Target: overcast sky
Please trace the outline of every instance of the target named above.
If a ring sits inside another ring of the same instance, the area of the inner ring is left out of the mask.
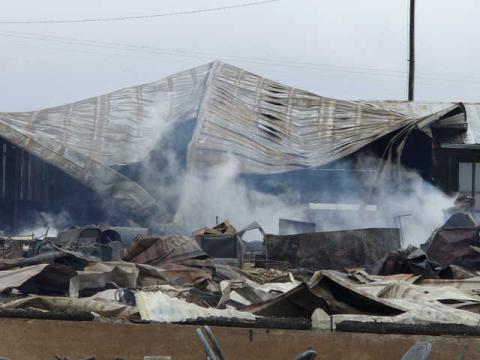
[[[167,75],[217,59],[223,60],[269,78],[326,96],[347,99],[405,99],[407,82],[408,34],[408,0],[282,0],[263,5],[197,14],[117,22],[58,24],[0,24],[0,111],[23,111],[58,105],[109,92],[123,87],[157,80]],[[480,101],[480,67],[478,63],[480,52],[480,2],[476,0],[417,0],[417,66],[416,99],[432,101],[462,100],[467,101]],[[0,2],[0,21],[25,20],[58,20],[145,15],[240,4],[255,0],[84,0],[80,1],[50,0],[5,0]],[[153,48],[155,50],[125,48],[125,44]],[[98,41],[93,43],[78,40]]]

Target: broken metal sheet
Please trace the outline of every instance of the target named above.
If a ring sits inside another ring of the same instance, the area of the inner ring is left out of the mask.
[[[83,254],[60,250],[53,248],[52,251],[45,252],[32,257],[11,259],[0,259],[0,270],[5,270],[14,268],[50,263],[56,263],[70,266],[77,270],[83,269],[89,261],[97,259],[84,256]]]
[[[193,233],[195,240],[208,256],[214,258],[216,262],[219,262],[237,267],[242,267],[245,249],[243,241],[241,240],[241,236],[247,231],[255,229],[259,229],[262,231],[258,223],[254,222],[239,232],[227,221],[221,223],[212,228],[205,227],[195,231]]]
[[[102,230],[98,226],[94,225],[87,225],[79,227],[75,226],[61,231],[57,234],[56,238],[55,243],[60,246],[68,246],[75,247],[79,246],[83,244],[87,244],[91,245],[95,243],[98,238],[99,240]]]
[[[100,263],[96,263],[87,267],[70,280],[70,284],[69,297],[78,297],[82,291],[86,291],[105,288],[109,284],[124,288],[141,288],[156,285],[169,284],[177,286],[191,286],[196,285],[211,279],[211,274],[207,271],[173,263],[164,264],[160,267],[156,267],[148,265],[123,262],[104,262]]]
[[[355,287],[356,289],[365,293],[367,293],[373,296],[377,296],[388,286],[392,284],[394,284],[402,280],[385,280],[381,281],[377,281],[365,284],[360,284]],[[419,277],[414,277],[416,278],[412,278],[412,281],[417,278]]]
[[[406,298],[412,300],[437,301],[447,304],[461,303],[466,302],[475,302],[480,303],[480,297],[476,297],[466,293],[456,288],[447,286],[439,287],[430,287],[423,285],[417,285],[405,282],[400,281],[388,284],[376,295],[380,298],[397,299],[402,299]]]
[[[301,284],[300,283],[299,281],[294,280],[290,282],[275,283],[275,282],[271,283],[267,283],[260,285],[255,285],[255,289],[268,293],[276,294],[288,292],[297,286]]]
[[[220,289],[222,293],[222,296],[217,306],[218,307],[225,303],[230,304],[226,301],[231,300],[239,304],[245,305],[249,305],[266,301],[273,298],[277,295],[287,292],[299,285],[301,283],[293,279],[288,282],[278,283],[272,282],[270,283],[258,284],[248,279],[241,279],[225,280],[220,282]]]
[[[459,228],[439,229],[434,235],[428,245],[427,254],[432,260],[438,262],[441,266],[456,265],[461,266],[467,269],[475,270],[480,268],[480,228],[474,227],[472,228]]]
[[[396,315],[382,316],[370,314],[366,311],[362,313],[339,313],[331,314],[331,322],[333,329],[342,321],[351,320],[365,322],[378,322],[408,324],[423,324],[446,323],[463,324],[473,326],[479,325],[480,317],[477,313],[479,309],[478,305],[480,298],[454,288],[442,287],[435,288],[415,285],[410,283],[398,281],[382,282],[374,282],[370,284],[354,286],[357,291],[362,292],[366,289],[373,297],[403,311]],[[377,291],[373,292],[368,290],[369,286],[377,287]],[[324,318],[318,325],[325,327],[326,323]]]
[[[288,272],[276,269],[252,268],[248,269],[237,269],[238,272],[243,276],[259,284],[263,284],[275,282],[290,282],[290,277]]]
[[[173,123],[194,118],[204,94],[205,80],[213,64],[207,64],[165,78],[161,80],[148,84],[121,89],[112,93],[61,106],[30,112],[0,113],[0,129],[3,138],[50,163],[104,196],[116,201],[137,214],[149,216],[156,208],[155,199],[138,184],[112,169],[112,165],[138,162],[143,160],[152,149],[160,137],[163,129]]]
[[[445,279],[466,279],[478,276],[477,272],[476,272],[472,270],[468,270],[462,267],[455,265],[449,265],[449,266],[442,268],[439,273],[440,278]]]
[[[421,275],[430,278],[437,278],[441,268],[437,262],[431,260],[423,250],[410,246],[405,249],[394,250],[387,253],[387,255],[373,264],[367,267],[366,271],[370,274],[375,275],[381,275],[408,274]]]
[[[148,233],[148,228],[132,227],[108,227],[103,229],[101,237],[104,242],[118,241],[125,246],[127,246],[131,244],[136,237],[140,236],[147,237]]]
[[[401,113],[409,116],[418,118],[446,110],[457,104],[452,102],[438,102],[384,101],[369,101],[368,103],[384,109]],[[465,108],[464,113],[461,114],[468,125],[466,131],[459,134],[454,143],[450,144],[441,144],[442,147],[475,148],[480,144],[480,103],[459,103]]]
[[[414,300],[408,299],[388,299],[391,303],[405,310],[403,314],[396,316],[396,322],[407,324],[418,324],[422,323],[426,324],[435,323],[439,323],[462,324],[472,326],[480,326],[480,315],[469,311],[454,308],[436,301],[423,301],[418,299]]]
[[[128,247],[124,249],[122,256],[122,260],[143,264],[153,264],[157,265],[169,262],[178,262],[184,260],[196,258],[206,258],[207,255],[194,240],[188,237],[179,235],[163,235],[155,237],[146,237],[138,236]]]
[[[450,228],[464,228],[473,227],[477,226],[477,225],[470,214],[468,214],[460,212],[455,212],[457,213],[452,214],[448,219],[442,226],[443,229]]]
[[[352,283],[345,274],[332,271],[317,271],[312,277],[308,283],[310,291],[317,296],[321,297],[326,301],[328,306],[325,310],[329,313],[341,313],[346,311],[350,313],[362,313],[384,315],[398,314],[402,312],[399,308],[392,306],[389,302],[367,293],[358,288],[356,284]]]
[[[46,294],[63,295],[67,293],[70,279],[78,273],[75,270],[66,266],[58,264],[41,264],[10,270],[0,271],[0,293],[10,289],[16,288],[26,294]]]
[[[234,235],[238,234],[236,228],[228,221],[226,220],[221,223],[217,225],[212,228],[206,227],[199,229],[193,232],[193,236],[196,238],[197,236],[210,235],[214,236],[229,235]]]
[[[381,276],[368,274],[365,270],[353,270],[348,273],[349,277],[355,280],[361,284],[367,284],[375,282],[396,281],[406,281],[410,283],[413,283],[421,277],[419,275],[407,274],[396,274]]]
[[[191,267],[175,263],[166,263],[159,266],[152,266],[144,264],[136,264],[140,272],[138,286],[141,287],[159,284],[162,280],[169,284],[179,286],[189,286],[198,285],[212,279],[212,274],[206,269]]]
[[[268,260],[287,261],[292,265],[315,269],[330,269],[341,270],[345,268],[360,267],[371,264],[383,257],[387,253],[400,247],[400,241],[398,229],[394,228],[371,228],[365,229],[335,231],[290,235],[265,235],[264,240]]]
[[[242,308],[242,311],[247,311],[255,314],[264,316],[287,317],[303,317],[310,318],[312,314],[317,308],[321,308],[329,314],[361,314],[363,313],[381,315],[396,315],[402,313],[404,310],[392,304],[387,300],[378,298],[367,293],[357,289],[355,284],[344,275],[340,275],[332,271],[320,271],[315,273],[309,283],[303,283],[289,291],[270,300]]]
[[[191,165],[201,168],[223,162],[230,153],[238,160],[242,172],[275,173],[310,167],[317,167],[350,154],[371,142],[414,121],[412,117],[363,103],[330,99],[280,84],[226,64],[215,62],[208,77],[205,96],[200,106],[197,126],[190,144],[188,158]]]
[[[464,279],[419,279],[417,282],[418,285],[424,285],[430,287],[452,287],[460,290],[468,294],[473,295],[480,295],[480,277],[475,277]]]
[[[228,301],[231,300],[239,304],[244,306],[265,301],[275,297],[267,292],[260,290],[254,286],[248,283],[244,280],[227,280],[220,282],[220,287],[222,295],[216,307],[220,307],[225,304],[228,304]]]
[[[233,318],[249,320],[255,320],[256,316],[250,313],[231,309],[226,309],[204,308],[192,303],[189,303],[183,300],[170,297],[158,291],[156,292],[137,292],[136,297],[137,305],[142,319],[147,320],[163,322],[181,322],[194,319],[203,318]]]
[[[104,317],[108,317],[127,318],[134,314],[138,313],[138,311],[135,307],[92,298],[71,298],[63,297],[41,296],[31,296],[0,305],[0,307],[7,308],[30,308],[48,311],[86,311],[94,313]]]
[[[87,268],[86,271],[81,271],[74,277],[70,279],[69,292],[69,296],[72,298],[78,298],[81,291],[88,289],[102,289],[108,284],[114,284],[119,287],[130,288],[136,288],[139,274],[139,271],[135,264],[121,263],[104,264],[100,263]]]
[[[242,240],[236,235],[204,235],[200,236],[197,236],[197,240],[200,246],[205,252],[209,256],[215,259],[215,261],[238,267],[241,267],[243,263],[244,247]]]
[[[417,324],[461,324],[471,326],[478,326],[480,319],[479,315],[466,311],[459,312],[458,310],[442,304],[416,304],[412,302],[405,302],[401,304],[412,309],[396,316],[376,316],[360,314],[337,314],[331,316],[331,329],[335,330],[338,324],[344,321],[356,321],[366,323],[385,323],[408,324],[412,325]],[[319,325],[325,328],[326,324]]]

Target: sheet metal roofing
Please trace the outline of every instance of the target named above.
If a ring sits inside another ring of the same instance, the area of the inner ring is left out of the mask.
[[[61,106],[29,112],[0,113],[0,131],[5,139],[59,168],[98,192],[122,202],[133,211],[149,214],[156,205],[155,199],[137,183],[114,170],[111,165],[135,163],[144,160],[173,123],[196,119],[196,127],[188,148],[187,167],[209,166],[234,157],[243,172],[267,174],[320,166],[353,153],[377,139],[403,127],[418,123],[423,115],[429,115],[429,122],[442,116],[456,104],[432,104],[392,102],[370,102],[335,100],[275,82],[233,66],[217,61],[175,74],[155,82],[123,89],[104,95]],[[467,105],[467,118],[471,126],[468,144],[480,144],[480,124],[477,105]]]
[[[406,114],[410,116],[417,117],[425,116],[448,108],[456,104],[462,104],[465,109],[466,122],[468,123],[468,127],[466,133],[461,137],[462,141],[455,145],[459,147],[480,147],[480,103],[458,102],[419,102],[397,101],[372,101],[368,103],[390,110]]]

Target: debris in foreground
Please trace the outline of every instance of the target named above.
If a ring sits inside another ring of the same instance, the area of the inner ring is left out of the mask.
[[[229,222],[195,232],[195,237],[150,234],[144,229],[134,227],[120,233],[115,228],[88,226],[71,228],[52,238],[15,240],[27,248],[22,257],[0,259],[0,317],[24,317],[86,321],[152,322],[294,329],[304,330],[311,328],[340,331],[427,333],[434,328],[441,332],[450,329],[452,334],[473,334],[480,323],[480,277],[476,270],[480,255],[477,250],[480,228],[439,228],[421,250],[413,247],[401,249],[397,229],[367,229],[287,235],[281,236],[265,234],[256,223],[238,232]],[[244,233],[258,228],[264,236],[265,251],[263,257],[245,258]],[[451,251],[452,242],[457,252]]]

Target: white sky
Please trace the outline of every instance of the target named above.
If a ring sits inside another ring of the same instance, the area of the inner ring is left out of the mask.
[[[408,0],[284,0],[252,7],[198,14],[117,22],[65,24],[0,24],[0,111],[23,111],[58,105],[105,93],[122,87],[153,81],[173,73],[211,61],[217,58],[278,81],[309,90],[324,96],[348,99],[406,99],[408,42]],[[451,100],[480,101],[480,67],[476,65],[480,54],[480,21],[480,0],[422,0],[417,2],[417,69],[416,100],[446,101]],[[240,4],[252,0],[84,0],[80,1],[50,0],[5,0],[0,2],[0,22],[13,20],[68,19],[143,15]],[[72,41],[56,42],[27,39],[25,33],[154,47],[156,52],[121,50],[95,46],[84,46]],[[163,54],[161,49],[178,50],[173,54]]]

